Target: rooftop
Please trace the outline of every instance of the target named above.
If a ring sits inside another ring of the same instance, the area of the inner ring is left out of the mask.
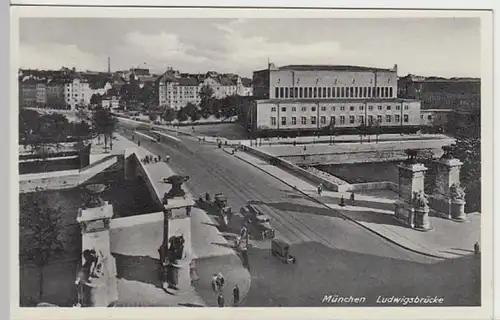
[[[270,99],[256,100],[257,102],[266,103],[379,103],[402,102],[416,102],[421,101],[416,99],[390,98],[382,99],[370,99],[358,98],[336,99],[329,99],[314,98],[310,99]]]
[[[389,72],[390,71],[395,71],[391,69],[382,68],[378,68],[362,66],[342,65],[285,65],[287,66],[278,67],[278,70],[293,70],[306,71],[311,70],[334,71],[385,71]]]

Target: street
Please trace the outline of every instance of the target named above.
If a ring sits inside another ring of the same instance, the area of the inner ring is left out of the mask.
[[[270,255],[268,242],[258,241],[249,251],[249,269],[252,276],[252,283],[249,295],[242,301],[242,306],[320,306],[324,295],[333,295],[366,297],[365,305],[375,305],[377,296],[400,295],[443,296],[445,305],[477,305],[480,300],[480,274],[479,260],[472,258],[445,260],[430,258],[410,252],[374,234],[349,220],[345,220],[334,212],[309,199],[261,171],[235,158],[213,145],[203,144],[192,138],[180,135],[181,144],[176,146],[167,142],[152,142],[136,134],[135,141],[141,141],[141,146],[158,155],[171,155],[170,165],[175,172],[191,177],[185,185],[195,197],[208,191],[211,195],[220,192],[227,196],[229,205],[236,210],[249,201],[259,206],[270,218],[277,237],[283,238],[292,243],[292,250],[298,261],[296,265],[283,264]],[[133,132],[127,129],[124,135],[131,139]],[[336,305],[331,303],[324,306]]]

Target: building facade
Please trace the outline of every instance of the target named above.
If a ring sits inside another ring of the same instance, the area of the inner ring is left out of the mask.
[[[453,112],[453,109],[421,109],[421,125],[428,127],[442,127],[447,125],[450,117]]]
[[[19,106],[22,107],[34,107],[36,106],[37,96],[37,87],[38,81],[31,79],[27,78],[29,79],[25,79],[19,83]]]
[[[68,105],[71,110],[75,110],[77,106],[82,106],[90,104],[90,100],[93,93],[93,91],[90,87],[89,83],[82,79],[78,78],[74,78],[74,79],[67,81],[64,86],[64,91],[66,104]]]
[[[355,130],[361,126],[376,127],[387,131],[396,132],[414,130],[420,126],[420,101],[412,99],[397,99],[397,66],[391,69],[385,69],[350,66],[287,66],[278,68],[271,64],[268,69],[254,72],[253,82],[253,94],[258,100],[253,101],[247,111],[247,125],[250,132],[297,132],[306,131],[317,132],[325,130],[346,131]]]
[[[248,96],[252,94],[250,79],[243,79],[236,75],[220,75],[214,72],[209,72],[206,74],[182,74],[174,70],[170,69],[158,79],[158,100],[160,107],[169,107],[177,110],[183,107],[190,103],[197,105],[201,102],[201,96],[200,94],[205,86],[211,88],[214,99],[222,99],[228,96],[237,95],[244,96]]]
[[[64,90],[65,86],[63,81],[53,80],[48,82],[46,90],[47,94],[47,107],[55,109],[66,109],[66,103],[65,99]]]
[[[481,80],[473,78],[453,78],[447,79],[443,78],[414,76],[410,74],[398,80],[399,97],[422,100],[422,109],[456,109],[457,107],[464,110],[472,109],[480,107],[481,86]]]
[[[102,100],[101,102],[102,108],[111,110],[118,109],[120,105],[119,103],[119,99],[116,97],[110,97],[112,98],[107,98]]]

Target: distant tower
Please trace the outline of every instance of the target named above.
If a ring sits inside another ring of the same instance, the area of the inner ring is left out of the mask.
[[[110,57],[109,58],[108,56],[108,73],[112,73],[111,72]]]

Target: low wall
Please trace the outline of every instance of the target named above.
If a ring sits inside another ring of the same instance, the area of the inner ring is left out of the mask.
[[[349,190],[350,191],[356,192],[360,192],[374,190],[381,190],[385,189],[394,191],[395,192],[399,192],[399,188],[397,184],[389,181],[380,181],[378,182],[371,182],[365,183],[351,184]]]
[[[337,183],[319,175],[298,166],[288,161],[271,155],[265,152],[249,147],[245,147],[246,152],[254,155],[268,162],[275,161],[276,165],[290,173],[305,179],[315,184],[322,184],[326,189],[337,192],[346,192],[350,191],[357,192],[386,189],[398,192],[399,188],[397,184],[389,181],[372,182],[355,184],[343,183]],[[338,180],[344,182],[344,181],[340,179]]]
[[[308,165],[306,166],[323,165],[341,164],[352,163],[367,163],[405,160],[407,156],[405,152],[406,149],[402,149],[398,150],[386,150],[358,152],[335,153],[321,154],[294,155],[292,156],[281,156],[279,157],[298,165]],[[435,158],[439,158],[443,153],[442,148],[434,148],[430,149],[420,149],[423,151],[431,151]]]
[[[35,191],[35,188],[50,189],[67,189],[76,187],[114,164],[118,161],[116,156],[112,156],[110,159],[104,160],[100,163],[94,165],[80,172],[76,171],[66,172],[52,172],[50,177],[43,177],[40,173],[41,178],[36,175],[29,175],[33,178],[26,178],[28,175],[20,176],[19,183],[19,192],[22,193],[31,192]]]
[[[294,164],[288,161],[271,155],[251,147],[246,147],[247,152],[267,161],[275,161],[276,165],[289,172],[296,175],[306,179],[315,184],[319,184],[322,183],[325,188],[337,192],[344,192],[348,190],[350,185],[348,184],[342,185],[336,184],[331,181],[325,179]]]
[[[160,195],[158,191],[152,182],[152,178],[146,169],[144,165],[140,160],[136,152],[132,151],[125,160],[126,165],[126,177],[133,173],[135,177],[141,177],[144,181],[149,191],[157,205],[163,207],[162,199],[162,195]]]
[[[24,179],[19,181],[19,193],[23,193],[34,192],[36,188],[49,189],[68,189],[76,187],[81,184],[81,176],[77,173],[73,173],[75,174],[65,176],[55,177],[40,178],[36,178],[25,180]]]

